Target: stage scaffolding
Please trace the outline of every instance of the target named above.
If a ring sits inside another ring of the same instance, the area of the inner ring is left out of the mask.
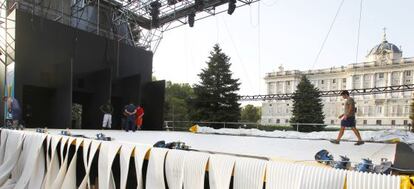
[[[163,36],[163,32],[188,24],[190,15],[194,15],[195,21],[219,14],[227,11],[231,4],[239,7],[253,3],[259,0],[153,0],[0,0],[2,9],[9,13],[16,9],[22,10],[37,16],[42,17],[86,31],[131,45],[155,52]],[[5,15],[1,15],[1,20],[5,20]]]

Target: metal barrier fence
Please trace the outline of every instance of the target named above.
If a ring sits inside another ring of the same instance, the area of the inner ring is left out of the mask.
[[[335,131],[340,129],[340,125],[334,124],[329,124],[307,123],[294,123],[274,125],[263,125],[259,123],[245,122],[215,122],[193,121],[164,121],[164,129],[168,131],[188,131],[190,127],[196,124],[200,126],[206,127],[219,128],[231,128],[236,129],[240,128],[247,129],[256,129],[269,131],[280,130],[294,130],[298,131],[300,127],[313,126],[327,126],[323,129],[329,131]],[[393,129],[411,131],[411,125],[377,125],[367,124],[363,125],[361,124],[356,127],[361,130],[380,130]]]

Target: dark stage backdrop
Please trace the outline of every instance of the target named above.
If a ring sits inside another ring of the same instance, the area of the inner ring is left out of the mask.
[[[165,98],[164,99],[165,91],[165,81],[157,81],[155,82],[147,83],[144,88],[142,100],[142,105],[144,109],[143,125],[142,128],[146,130],[162,130],[163,128],[163,109],[159,109],[158,107],[163,107]]]
[[[116,109],[116,113],[122,112],[122,108],[126,102],[132,100],[136,103],[144,103],[151,108],[146,113],[148,125],[147,129],[158,129],[162,127],[162,115],[163,103],[156,101],[152,98],[147,97],[147,103],[142,97],[146,89],[161,93],[153,95],[163,102],[164,88],[148,88],[152,75],[152,52],[139,48],[120,43],[116,40],[112,40],[83,31],[52,21],[41,18],[18,10],[16,14],[16,34],[15,41],[16,45],[15,86],[16,98],[20,100],[25,114],[31,115],[27,121],[29,127],[72,128],[72,103],[82,104],[82,128],[93,129],[101,128],[102,115],[99,110],[99,106],[111,98]],[[119,120],[114,120],[114,128],[120,128]]]

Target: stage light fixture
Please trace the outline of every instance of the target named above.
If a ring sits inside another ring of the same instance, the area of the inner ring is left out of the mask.
[[[190,13],[188,16],[188,23],[190,27],[193,27],[194,26],[195,18],[195,13]]]
[[[177,0],[167,0],[168,5],[173,5],[177,3]]]
[[[195,7],[197,11],[202,11],[204,8],[204,4],[203,0],[195,0]]]
[[[161,7],[161,3],[159,1],[155,1],[150,3],[150,14],[152,18],[151,23],[152,21],[152,26],[154,27],[158,27],[159,25],[159,16],[160,12],[159,8]]]
[[[237,0],[229,0],[228,7],[228,11],[226,12],[230,15],[232,15],[236,8],[236,4]]]

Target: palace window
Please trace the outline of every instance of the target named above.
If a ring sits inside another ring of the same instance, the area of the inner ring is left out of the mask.
[[[334,79],[333,78],[332,83],[336,83],[336,79]]]
[[[396,124],[395,120],[391,120],[391,125],[396,125]]]
[[[380,114],[382,113],[382,107],[377,107],[377,113]]]
[[[384,73],[379,73],[378,76],[379,79],[383,79],[384,77]]]
[[[411,76],[411,71],[406,71],[405,74],[406,72],[406,76]]]
[[[363,125],[367,125],[367,120],[363,120]]]
[[[376,120],[376,125],[381,125],[382,124],[382,120]]]

